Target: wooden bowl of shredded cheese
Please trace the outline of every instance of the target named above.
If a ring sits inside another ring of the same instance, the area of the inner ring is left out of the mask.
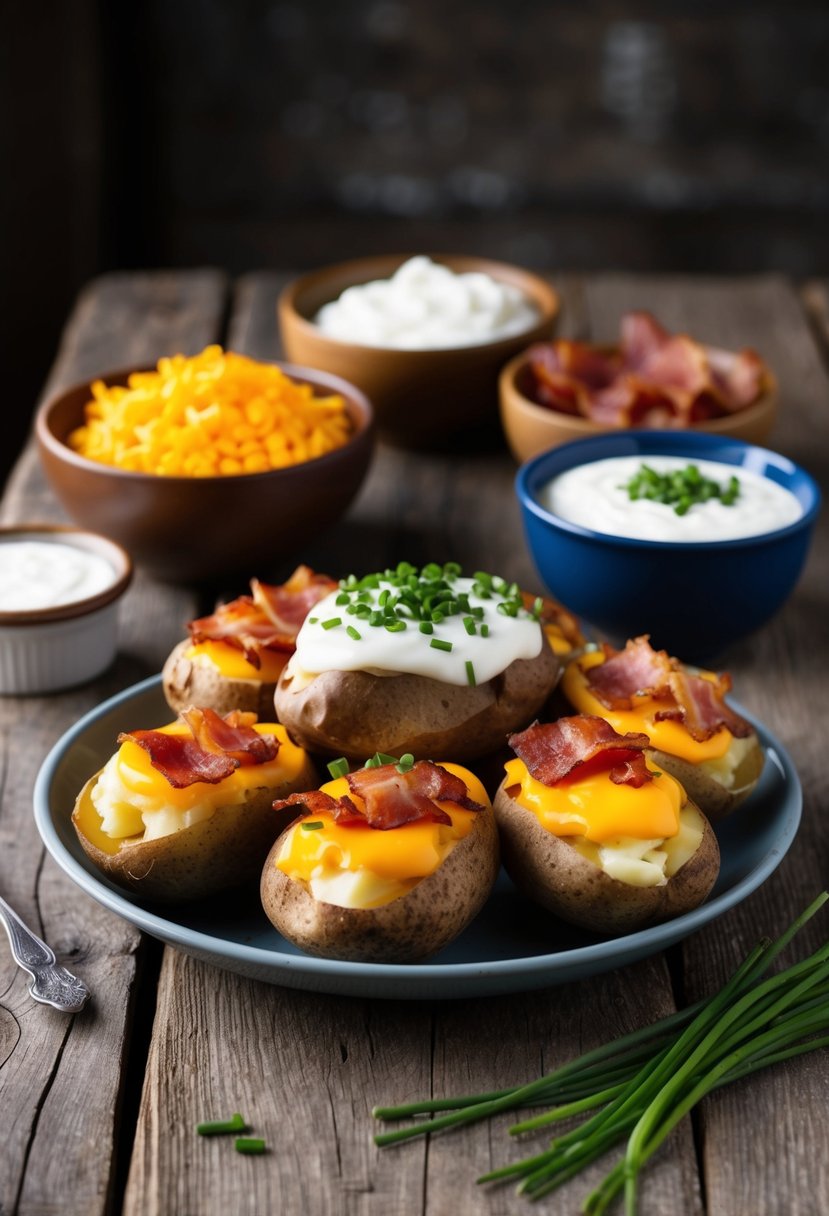
[[[373,448],[373,411],[361,391],[336,376],[286,364],[261,363],[213,345],[194,357],[176,355],[160,359],[156,368],[111,373],[58,394],[39,409],[35,429],[42,463],[53,488],[73,520],[119,541],[151,574],[174,581],[196,581],[237,571],[249,573],[295,553],[344,513],[365,477]]]

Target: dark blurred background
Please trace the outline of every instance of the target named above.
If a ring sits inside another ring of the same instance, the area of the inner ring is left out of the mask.
[[[4,0],[0,118],[4,172],[0,199],[6,444],[0,445],[0,476],[16,454],[73,296],[87,279],[110,268],[215,265],[234,273],[269,267],[303,268],[368,252],[433,250],[481,253],[550,269],[614,268],[722,272],[777,270],[802,278],[829,272],[829,6],[825,3],[562,3],[540,0],[127,0]]]

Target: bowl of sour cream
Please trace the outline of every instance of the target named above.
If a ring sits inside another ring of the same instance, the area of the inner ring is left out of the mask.
[[[117,544],[95,533],[47,523],[0,528],[0,694],[30,694],[51,692],[90,680],[110,666],[117,649],[117,604],[132,579],[132,563],[127,553]]]
[[[767,622],[781,608],[795,586],[805,563],[821,500],[818,485],[806,471],[779,453],[734,439],[697,433],[646,430],[634,433],[608,434],[568,443],[535,456],[520,468],[516,483],[528,545],[540,574],[553,596],[616,643],[647,633],[654,645],[684,659],[711,659]]]
[[[285,352],[289,359],[342,376],[362,389],[373,403],[381,434],[405,446],[437,446],[481,425],[496,429],[498,373],[506,362],[529,343],[551,336],[559,309],[558,295],[545,279],[512,265],[476,257],[404,255],[365,258],[316,270],[287,285],[279,298],[278,317]]]

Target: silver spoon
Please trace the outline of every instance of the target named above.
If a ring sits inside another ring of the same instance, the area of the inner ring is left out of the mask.
[[[7,932],[15,961],[32,976],[28,991],[35,1000],[65,1012],[77,1012],[83,1008],[90,996],[90,992],[86,984],[57,963],[55,955],[51,948],[29,929],[4,899],[0,896],[0,918]]]

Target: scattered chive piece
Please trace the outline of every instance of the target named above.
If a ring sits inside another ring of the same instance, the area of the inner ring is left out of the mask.
[[[398,757],[392,756],[384,753],[376,752],[374,755],[365,761],[364,768],[371,768],[380,767],[389,764],[399,764]]]
[[[419,631],[424,634],[433,634],[433,624],[429,621],[421,621],[419,624]]]
[[[341,757],[328,762],[327,767],[332,779],[337,779],[346,776],[349,771],[349,765],[348,761],[345,757]]]
[[[245,1138],[237,1138],[234,1143],[235,1150],[239,1153],[253,1155],[261,1155],[267,1151],[264,1139],[243,1137]]]
[[[362,636],[356,628],[351,625],[346,626],[346,631],[351,638],[355,640],[361,640]]]
[[[482,623],[480,627],[480,632],[481,636],[485,638],[489,636],[489,627],[487,623]]]
[[[302,831],[312,831],[321,830],[324,826],[323,821],[308,821],[301,824]]]
[[[334,617],[322,622],[322,629],[327,630],[340,626],[342,623],[342,617]]]
[[[407,628],[405,620],[399,618],[384,621],[386,630],[393,633],[402,632]]]
[[[342,591],[336,596],[335,602],[338,606],[348,604],[350,600],[350,596],[348,592]]]
[[[644,462],[630,480],[618,488],[626,490],[631,501],[643,499],[671,506],[677,515],[683,516],[696,504],[705,502],[711,499],[718,499],[726,506],[733,505],[740,493],[740,480],[733,474],[724,486],[702,475],[697,465],[689,463],[685,468],[660,473]]]
[[[466,660],[465,666],[468,683],[471,686],[476,686],[476,681],[474,667],[472,661]]]
[[[443,651],[450,652],[453,648],[453,644],[451,641],[447,641],[432,637],[430,641],[430,647]]]
[[[412,753],[404,753],[400,758],[396,767],[398,772],[402,774],[410,771],[414,764],[414,757]]]
[[[319,619],[317,616],[312,616],[308,618],[309,622],[309,623],[313,624],[318,623]]]
[[[474,636],[476,633],[476,622],[471,616],[463,617],[463,624],[466,631],[470,636]]]
[[[198,1134],[203,1136],[222,1135],[247,1130],[247,1124],[241,1114],[236,1111],[229,1120],[221,1121],[208,1121],[199,1123],[196,1129]]]

